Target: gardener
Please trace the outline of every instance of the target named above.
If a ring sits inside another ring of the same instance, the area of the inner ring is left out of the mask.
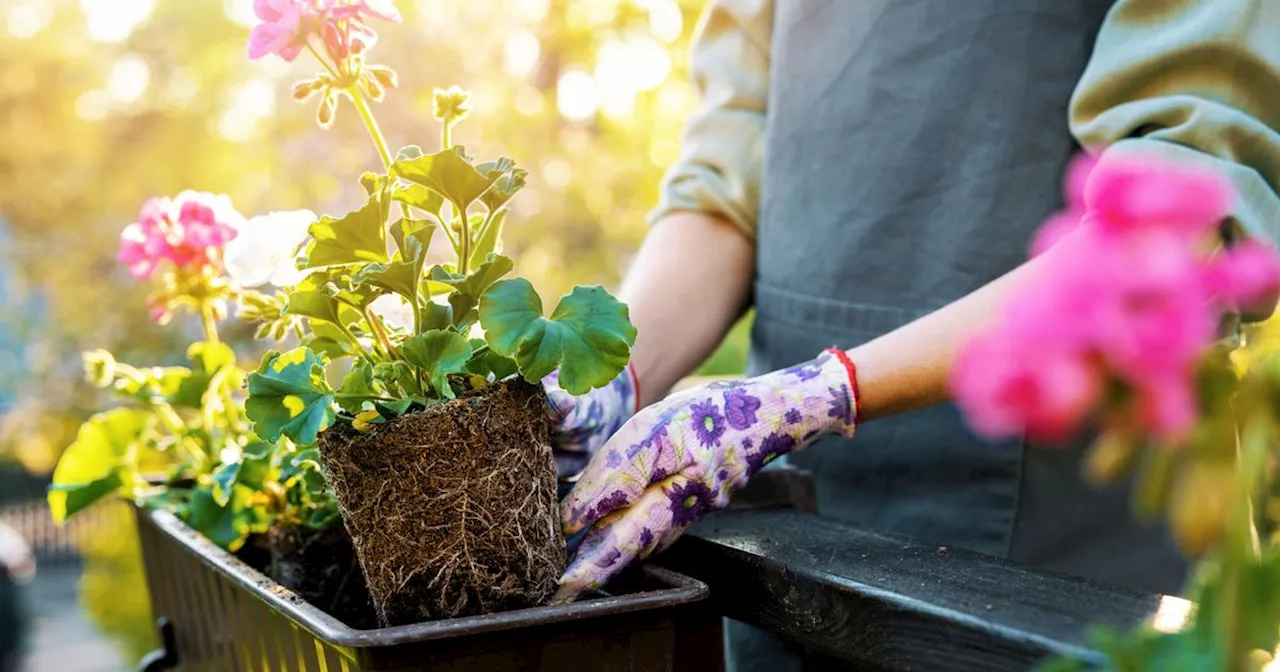
[[[691,65],[704,105],[690,118],[681,156],[664,181],[653,227],[622,290],[639,333],[629,375],[585,400],[558,399],[579,449],[599,452],[565,504],[566,532],[590,529],[564,579],[563,597],[583,591],[669,541],[767,462],[783,454],[816,475],[820,512],[858,525],[1150,591],[1179,592],[1187,567],[1164,529],[1133,522],[1128,487],[1094,489],[1081,480],[1082,448],[1032,452],[1020,442],[993,444],[976,439],[947,400],[949,360],[957,344],[982,323],[1014,283],[1035,272],[1039,259],[1025,263],[1029,236],[1061,202],[1061,179],[1077,144],[1100,150],[1100,164],[1144,153],[1225,170],[1237,194],[1229,235],[1270,234],[1280,220],[1280,132],[1279,5],[1271,0],[866,0],[718,0],[709,9]],[[703,388],[658,401],[711,352],[750,304],[756,309],[748,378],[740,384]],[[765,670],[800,669],[781,645],[730,624],[731,659]],[[607,441],[630,414],[637,388],[642,411]]]

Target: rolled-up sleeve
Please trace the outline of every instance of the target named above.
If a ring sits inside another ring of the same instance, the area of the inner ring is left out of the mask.
[[[1230,178],[1236,194],[1228,236],[1257,236],[1275,242],[1280,231],[1280,131],[1280,3],[1276,0],[1116,0],[1100,30],[1092,57],[1071,100],[1070,128],[1081,145],[1100,152],[1101,163],[1141,153],[1214,167]]]
[[[679,159],[667,171],[661,184],[659,203],[648,217],[652,223],[671,212],[693,210],[720,215],[733,223],[747,236],[754,239],[759,202],[759,187],[763,158],[764,121],[768,94],[770,40],[773,15],[773,0],[715,0],[703,16],[691,60],[691,70],[701,105],[686,122]]]

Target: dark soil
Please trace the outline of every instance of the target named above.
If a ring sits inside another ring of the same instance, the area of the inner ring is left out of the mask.
[[[267,536],[271,555],[266,572],[273,580],[292,591],[302,599],[328,613],[349,626],[358,629],[371,629],[377,625],[367,585],[361,572],[351,537],[341,524],[320,531],[300,526],[282,525],[271,529]]]
[[[553,595],[567,558],[557,506],[557,472],[550,444],[546,396],[541,386],[515,379],[389,421],[361,434],[346,424],[335,425],[320,435],[319,445],[327,480],[334,489],[370,589],[380,625],[389,626],[537,606]]]

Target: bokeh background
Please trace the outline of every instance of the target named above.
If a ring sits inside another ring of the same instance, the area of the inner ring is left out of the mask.
[[[144,300],[151,287],[133,281],[114,259],[120,234],[148,197],[192,189],[226,193],[245,216],[299,207],[339,215],[364,200],[356,176],[380,163],[351,107],[341,109],[331,131],[316,128],[314,106],[297,104],[290,97],[291,83],[314,75],[314,61],[247,60],[245,53],[253,0],[0,0],[0,506],[40,497],[42,485],[81,421],[106,401],[81,381],[80,350],[106,348],[132,364],[176,364],[199,326],[179,318],[166,327],[150,322]],[[401,87],[375,110],[392,149],[411,143],[434,150],[440,133],[431,111],[433,88],[457,84],[473,91],[473,115],[456,131],[455,140],[480,157],[510,156],[530,171],[529,188],[519,196],[506,228],[506,250],[544,296],[555,296],[582,282],[615,286],[645,232],[645,213],[653,206],[661,173],[677,154],[684,117],[697,101],[687,73],[688,47],[705,0],[396,0],[406,19],[401,27],[383,26],[373,60],[397,69]],[[76,583],[49,587],[35,600],[46,621],[38,641],[65,644],[78,633],[56,633],[60,609],[77,609],[131,661],[153,644],[142,575],[126,515],[87,525],[78,535],[82,559],[72,573],[46,571],[40,580]],[[703,370],[708,375],[740,372],[745,355],[745,321]],[[229,335],[251,354],[247,329]]]

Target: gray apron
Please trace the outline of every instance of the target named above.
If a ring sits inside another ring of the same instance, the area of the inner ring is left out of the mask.
[[[963,297],[1026,261],[1028,239],[1044,218],[1062,204],[1061,181],[1067,161],[1077,149],[1067,129],[1066,108],[1111,0],[776,0],[757,265],[750,374],[772,371],[812,358],[824,347],[855,347]],[[971,435],[953,404],[866,423],[853,440],[830,439],[790,457],[790,462],[815,473],[821,513],[864,527],[1149,591],[1181,591],[1186,567],[1164,528],[1133,521],[1128,485],[1096,490],[1081,480],[1081,448],[1027,450],[1021,442],[987,443]],[[759,631],[729,623],[729,669],[775,671],[818,669]]]

